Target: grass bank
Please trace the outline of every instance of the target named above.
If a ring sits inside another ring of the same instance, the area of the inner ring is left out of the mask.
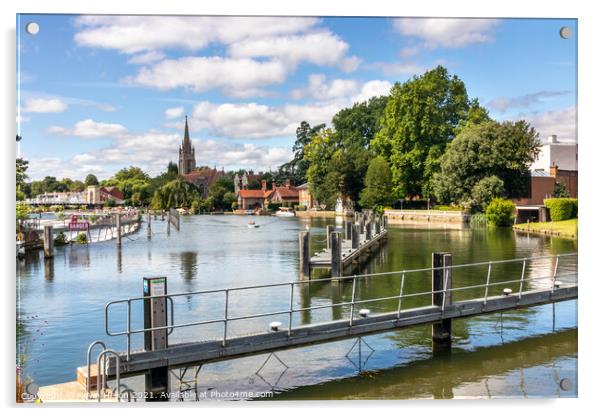
[[[514,225],[514,229],[522,231],[538,233],[568,238],[577,239],[578,233],[578,218],[561,221],[556,221],[540,223],[538,222],[518,224]]]

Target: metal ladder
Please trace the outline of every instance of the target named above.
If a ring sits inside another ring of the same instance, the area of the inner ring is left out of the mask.
[[[116,394],[118,403],[121,401],[121,390],[124,386],[124,392],[128,394],[128,401],[131,401],[131,393],[134,391],[126,385],[120,383],[120,368],[121,360],[118,353],[111,349],[107,349],[105,343],[100,340],[95,340],[90,345],[87,352],[87,369],[86,392],[86,397],[89,401],[90,397],[91,384],[91,355],[93,348],[97,345],[101,345],[103,348],[97,357],[97,377],[96,381],[97,393],[97,398],[98,402],[101,402],[102,395],[101,393],[103,388],[108,388],[107,380],[108,376],[106,374],[108,361],[106,356],[111,355],[116,356],[116,386],[111,393]]]

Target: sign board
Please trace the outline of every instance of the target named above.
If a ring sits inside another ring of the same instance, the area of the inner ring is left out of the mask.
[[[74,223],[73,221],[68,224],[68,227],[69,231],[88,231],[89,229],[89,222],[86,221],[80,222],[75,221]]]
[[[157,296],[167,295],[166,281],[166,277],[143,277],[143,296],[150,296],[154,298],[144,299],[144,325],[145,329],[163,327],[167,325],[167,297],[153,297]],[[146,331],[144,334],[144,340],[145,350],[150,351],[158,350],[167,348],[167,329],[161,329],[160,330]]]

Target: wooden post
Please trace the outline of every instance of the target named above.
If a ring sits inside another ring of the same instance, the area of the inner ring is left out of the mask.
[[[380,218],[375,221],[375,235],[379,235],[381,232],[381,222]]]
[[[365,235],[366,233],[366,237],[365,241],[367,242],[371,240],[372,236],[372,224],[371,222],[367,222],[365,225],[365,231],[366,229]]]
[[[170,221],[171,223],[170,216],[171,218],[171,214],[168,210],[167,215],[167,225],[166,232],[168,237],[170,234]]]
[[[301,231],[299,234],[299,239],[300,261],[300,273],[302,277],[310,277],[310,235],[309,231]]]
[[[387,229],[388,225],[388,217],[385,213],[383,216],[383,228],[386,229]]]
[[[331,235],[334,230],[335,227],[332,225],[327,225],[326,228],[326,237],[327,249],[330,249],[331,245],[330,246],[331,240]]]
[[[52,258],[54,255],[54,247],[53,230],[53,226],[51,225],[45,225],[44,228],[44,237],[43,235],[44,243],[44,254],[45,258]]]
[[[365,224],[365,219],[363,213],[360,213],[359,220],[359,224],[360,234],[364,234]]]
[[[441,291],[432,295],[432,304],[443,308],[452,304],[451,292],[452,282],[452,268],[444,269],[452,265],[452,255],[449,253],[439,253],[432,253],[432,288],[433,292]],[[433,353],[449,351],[451,348],[452,319],[443,319],[440,323],[436,323],[432,325]]]
[[[351,239],[352,245],[352,249],[356,249],[359,247],[360,231],[360,226],[357,224],[353,224],[352,227]]]
[[[341,245],[342,241],[340,232],[332,232],[330,240],[331,252],[331,277],[338,277],[342,276],[342,254]]]
[[[116,215],[115,213],[116,229],[116,244],[117,246],[121,246],[121,216],[118,212]]]
[[[151,240],[152,236],[151,221],[151,214],[149,209],[147,212],[147,240]]]
[[[346,221],[345,234],[345,239],[347,240],[351,240],[351,238],[352,230],[351,232],[352,226],[352,222],[348,220]]]

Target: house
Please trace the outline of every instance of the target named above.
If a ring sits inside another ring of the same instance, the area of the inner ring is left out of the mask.
[[[545,199],[552,197],[555,188],[556,178],[542,171],[531,171],[529,196],[513,199],[513,202],[518,206],[534,206],[543,205]]]
[[[221,178],[224,174],[223,167],[221,171],[220,171],[215,168],[200,168],[192,171],[186,174],[182,175],[185,180],[194,185],[198,188],[203,198],[207,198],[209,191],[210,187]]]
[[[530,168],[531,171],[541,171],[550,174],[550,168],[555,165],[559,170],[574,171],[578,171],[578,144],[575,142],[559,141],[556,135],[552,135],[548,137],[548,141],[542,145],[540,152],[537,158],[532,164]]]
[[[313,200],[310,192],[308,183],[305,183],[301,185],[296,187],[299,193],[299,205],[304,207],[308,210],[312,208],[313,206]]]
[[[267,188],[267,184],[266,180],[262,180],[262,188],[258,190],[239,189],[237,194],[238,198],[238,205],[239,209],[248,210],[248,209],[259,210],[266,210],[269,202],[269,198],[274,191],[273,189],[269,190]]]
[[[295,205],[299,204],[299,192],[296,187],[290,185],[290,180],[286,179],[284,186],[274,186],[274,183],[272,183],[272,192],[270,196],[270,202],[275,203],[279,203],[283,206],[291,207]]]
[[[243,175],[235,174],[234,179],[234,193],[238,193],[239,190],[244,189],[248,189],[249,184],[255,181],[260,181],[263,175],[263,172],[259,172],[258,174],[253,174],[255,173],[251,170],[247,173],[246,171],[241,174]]]
[[[85,200],[87,204],[93,205],[97,205],[104,204],[108,199],[114,200],[116,204],[120,205],[125,203],[125,196],[121,190],[114,186],[89,186],[85,192]]]

